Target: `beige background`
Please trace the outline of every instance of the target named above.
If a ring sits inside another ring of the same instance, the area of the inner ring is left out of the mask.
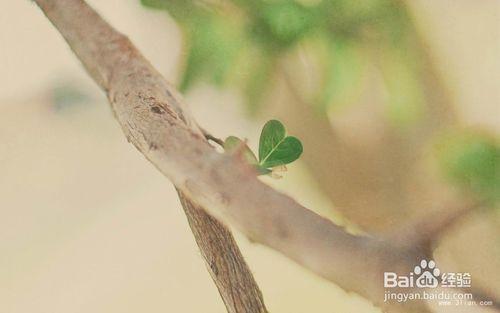
[[[29,1],[0,0],[0,312],[13,313],[140,312],[224,312],[223,306],[201,260],[172,186],[126,141],[114,120],[103,96],[86,75],[67,46],[34,4]],[[500,94],[498,86],[500,72],[499,3],[495,0],[420,0],[411,2],[415,18],[423,31],[466,123],[483,125],[500,132]],[[326,312],[378,312],[371,304],[313,275],[267,248],[249,244],[246,239],[238,237],[243,251],[261,287],[270,311],[291,313]],[[181,36],[173,21],[164,14],[140,8],[139,1],[96,0],[90,1],[108,21],[130,37],[159,70],[171,81],[176,80],[181,48]],[[242,112],[239,97],[232,91],[220,92],[203,85],[187,97],[200,123],[220,136],[236,134],[255,142],[260,122],[249,121]],[[329,213],[330,203],[315,192],[314,183],[299,162],[282,181],[271,183],[323,214]],[[69,82],[88,95],[89,100],[57,112],[51,105],[50,91],[63,82]]]

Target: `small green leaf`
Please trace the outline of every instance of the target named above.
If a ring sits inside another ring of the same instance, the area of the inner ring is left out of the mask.
[[[246,143],[240,139],[234,136],[231,136],[227,137],[224,143],[224,149],[228,152],[232,153],[236,152],[240,150],[241,151],[244,158],[249,164],[254,165],[258,165],[258,163],[257,159]]]
[[[265,175],[270,173],[272,171],[259,165],[256,157],[246,143],[240,139],[234,136],[230,136],[226,138],[224,144],[224,148],[227,152],[232,153],[236,153],[239,149],[243,149],[242,152],[244,159],[252,166],[253,166],[259,175]]]
[[[248,163],[253,166],[259,175],[270,175],[275,178],[281,177],[280,172],[287,171],[284,165],[294,161],[300,156],[303,150],[302,144],[297,138],[290,136],[286,136],[286,131],[282,123],[276,120],[270,120],[264,126],[261,134],[259,146],[259,161],[244,141],[234,136],[227,137],[224,143],[225,152],[241,154]]]
[[[302,144],[297,138],[290,136],[286,136],[286,131],[282,123],[276,120],[270,120],[264,126],[260,137],[259,148],[259,163],[261,167],[266,168],[274,167],[280,165],[284,165],[292,162],[299,158],[303,150]]]
[[[261,133],[259,145],[259,160],[262,162],[271,152],[286,136],[286,131],[282,123],[276,120],[269,120],[264,126]]]

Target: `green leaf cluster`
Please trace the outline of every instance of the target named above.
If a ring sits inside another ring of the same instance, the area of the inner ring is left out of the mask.
[[[217,1],[200,0],[141,0],[142,4],[148,7],[167,11],[177,21],[184,33],[186,57],[180,88],[184,92],[193,87],[197,81],[206,80],[217,86],[233,85],[243,93],[251,111],[257,110],[269,89],[273,86],[280,61],[299,47],[306,47],[317,64],[319,81],[308,101],[325,110],[350,104],[355,100],[365,76],[368,62],[378,65],[384,77],[384,83],[389,94],[386,107],[389,120],[398,125],[410,123],[420,116],[422,97],[422,87],[418,77],[419,70],[418,57],[415,52],[413,31],[406,12],[397,1],[389,0],[224,0]]]
[[[224,147],[227,152],[234,153],[240,153],[248,163],[255,167],[258,173],[262,175],[272,173],[273,168],[283,166],[297,160],[303,152],[303,148],[300,140],[292,136],[287,136],[285,128],[282,123],[276,120],[269,120],[264,126],[262,130],[259,142],[259,155],[258,159],[245,142],[235,136],[231,136],[226,139],[224,143]]]

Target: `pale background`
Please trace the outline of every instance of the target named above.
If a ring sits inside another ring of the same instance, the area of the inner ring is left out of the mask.
[[[87,76],[67,46],[38,8],[30,1],[0,0],[0,313],[145,312],[224,312],[223,305],[207,272],[193,239],[172,185],[126,141],[113,117],[103,95]],[[500,131],[500,93],[498,89],[500,70],[500,6],[497,0],[417,0],[411,4],[418,25],[429,34],[427,40],[466,123],[483,125],[496,132]],[[345,293],[334,285],[315,276],[267,248],[250,244],[247,240],[237,235],[242,250],[256,277],[271,312],[303,313],[314,312],[378,312],[370,303],[359,297]],[[146,10],[135,0],[88,1],[113,25],[128,36],[169,80],[176,82],[181,48],[181,37],[175,23],[162,12]],[[187,99],[200,123],[222,137],[231,134],[246,137],[255,142],[261,121],[249,121],[242,111],[240,98],[232,91],[222,92],[201,86],[191,93]],[[314,191],[314,184],[299,162],[284,180],[272,183],[303,203],[325,214],[330,211],[330,203]],[[85,99],[62,109],[54,107],[51,95],[56,87],[69,85],[85,94]]]

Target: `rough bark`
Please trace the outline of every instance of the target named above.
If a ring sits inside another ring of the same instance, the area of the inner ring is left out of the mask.
[[[380,266],[386,258],[384,243],[368,238],[355,237],[323,218],[308,210],[290,198],[272,189],[258,180],[253,170],[237,157],[218,153],[206,142],[178,94],[137,50],[127,38],[112,28],[81,0],[36,0],[37,3],[63,36],[93,78],[106,92],[114,113],[128,140],[150,161],[171,180],[185,197],[211,214],[218,219],[236,226],[252,240],[269,246],[281,252],[324,277],[334,281],[346,289],[358,292],[372,299],[380,297],[380,280],[373,280],[365,286],[365,272],[380,273]]]
[[[82,1],[41,1],[36,1],[47,16],[61,32],[74,51],[80,58],[92,77],[107,93],[108,97],[113,97],[116,82],[123,82],[121,75],[128,75],[127,83],[132,83],[137,78],[139,83],[144,80],[153,82],[151,86],[144,85],[145,90],[136,90],[137,104],[150,101],[151,105],[144,107],[153,114],[160,116],[165,113],[175,115],[193,135],[199,136],[201,131],[192,120],[186,120],[183,108],[178,100],[168,93],[171,86],[161,86],[164,82],[161,78],[139,54],[127,39],[113,29]],[[190,226],[209,272],[219,291],[228,312],[233,313],[267,313],[261,292],[232,235],[222,224],[213,218],[183,194],[182,191],[178,191],[179,196]],[[155,104],[154,93],[148,93],[158,86],[169,96],[168,102],[172,101],[170,108],[160,103]],[[118,87],[118,93],[128,93],[126,85]],[[119,66],[129,61],[133,61],[124,67],[124,71],[120,71]],[[147,149],[156,150],[154,142],[150,142]],[[131,121],[124,121],[129,128],[136,122]],[[118,115],[122,114],[121,109],[113,111]],[[135,144],[133,137],[128,137],[129,141]],[[133,60],[140,62],[136,67]]]
[[[230,312],[267,312],[264,304],[262,295],[230,231],[215,219],[209,215],[200,207],[183,195],[181,191],[177,191],[193,234],[203,256],[209,272],[219,291],[229,313]]]
[[[289,197],[274,190],[257,179],[255,171],[236,155],[221,154],[209,145],[178,94],[138,51],[127,38],[112,28],[81,0],[35,0],[63,36],[93,78],[106,93],[115,115],[127,139],[177,187],[184,208],[209,270],[217,285],[230,312],[266,312],[260,293],[230,234],[217,220],[235,226],[253,241],[265,245],[282,253],[298,263],[347,290],[356,292],[389,311],[410,312],[429,312],[423,303],[415,303],[397,307],[384,307],[383,271],[408,272],[427,252],[419,247],[400,247],[382,239],[363,236],[355,236],[302,206]]]

